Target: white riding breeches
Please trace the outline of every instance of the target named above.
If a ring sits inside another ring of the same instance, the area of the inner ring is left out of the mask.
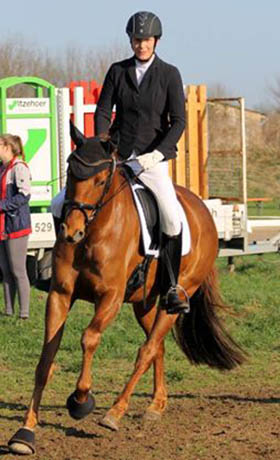
[[[174,186],[168,172],[168,162],[164,161],[157,164],[152,168],[144,171],[139,175],[139,179],[148,187],[151,189],[155,196],[159,206],[160,217],[161,221],[162,231],[169,236],[174,236],[179,234],[181,230],[181,221],[179,207],[177,198]]]

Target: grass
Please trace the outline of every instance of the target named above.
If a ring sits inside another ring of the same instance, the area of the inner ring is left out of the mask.
[[[249,201],[247,209],[249,217],[253,216],[262,217],[271,216],[275,217],[279,216],[280,219],[280,203],[279,199],[274,199],[270,202],[265,202],[263,203],[261,208],[259,208],[257,204],[252,202],[250,203]]]
[[[253,197],[270,197],[279,202],[279,193],[280,189],[279,174],[279,167],[280,163],[279,158],[279,149],[276,145],[274,149],[270,146],[267,146],[261,149],[255,148],[249,149],[247,153],[247,182],[248,196]]]
[[[222,373],[204,367],[191,367],[169,334],[166,341],[166,375],[168,383],[172,385],[172,391],[186,391],[198,392],[221,385],[229,391],[237,385],[244,385],[249,388],[253,385],[267,385],[271,388],[279,388],[280,380],[279,366],[280,362],[279,310],[279,282],[280,260],[278,254],[269,254],[262,256],[248,256],[235,259],[236,270],[232,275],[228,272],[226,259],[217,260],[220,277],[221,288],[225,302],[233,306],[237,316],[226,316],[225,320],[231,333],[250,355],[248,363],[230,373]],[[30,320],[23,322],[16,317],[10,318],[0,315],[0,369],[5,377],[0,379],[0,391],[3,400],[19,399],[29,397],[33,386],[33,378],[35,367],[38,361],[43,340],[45,303],[47,294],[32,287]],[[102,342],[95,356],[93,372],[95,389],[101,389],[115,392],[120,390],[131,372],[138,348],[144,339],[144,334],[135,321],[131,307],[125,304],[118,318],[104,333]],[[74,307],[68,318],[61,346],[57,356],[58,371],[45,393],[49,399],[57,392],[68,394],[70,388],[74,388],[80,370],[81,358],[80,340],[82,332],[92,318],[93,308],[89,303],[78,301]],[[151,393],[152,377],[150,370],[142,379],[137,389]],[[1,293],[1,303],[3,306],[3,298]]]

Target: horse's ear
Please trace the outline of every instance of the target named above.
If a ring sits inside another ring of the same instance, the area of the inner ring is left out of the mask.
[[[83,134],[73,123],[71,119],[70,120],[70,134],[71,138],[77,147],[81,147],[85,142],[86,141],[86,137]]]
[[[111,156],[111,154],[116,152],[117,148],[117,147],[114,142],[113,142],[110,134],[106,133],[100,133],[98,136],[100,140],[100,142],[105,144],[105,149]]]
[[[112,153],[116,151],[116,147],[112,142],[110,134],[106,133],[101,133],[98,135],[98,139],[99,137],[101,143],[104,144],[104,147],[107,153],[111,155]]]

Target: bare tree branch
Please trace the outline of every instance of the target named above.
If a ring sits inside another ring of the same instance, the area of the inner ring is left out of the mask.
[[[269,87],[269,91],[271,96],[272,96],[273,100],[272,105],[273,103],[273,108],[274,108],[276,112],[280,112],[280,76],[277,76],[275,79],[275,83]]]
[[[15,35],[6,39],[0,43],[0,79],[12,76],[35,76],[40,77],[52,83],[58,87],[63,87],[73,80],[95,80],[101,84],[106,72],[113,61],[122,59],[129,54],[128,48],[117,44],[107,49],[99,50],[95,48],[81,49],[72,45],[68,45],[64,51],[58,54],[51,53],[46,49],[41,49],[29,43],[20,36]],[[15,95],[19,96],[23,93],[21,88],[15,88],[10,91]]]

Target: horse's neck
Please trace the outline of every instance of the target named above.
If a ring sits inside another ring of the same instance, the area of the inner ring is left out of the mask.
[[[89,254],[89,258],[102,266],[107,265],[112,268],[113,261],[123,260],[123,269],[127,268],[132,262],[131,269],[134,267],[138,259],[134,260],[138,253],[139,246],[140,228],[133,197],[131,192],[129,183],[119,170],[116,170],[113,176],[111,185],[108,192],[104,198],[104,204],[92,225],[89,226],[87,243],[87,247],[90,248]]]
[[[117,168],[115,172],[113,175],[112,182],[104,201],[109,203],[109,200],[112,208],[116,206],[119,202],[125,200],[126,197],[129,191],[129,184],[126,178],[122,173],[122,170],[118,169]]]
[[[128,181],[118,168],[113,175],[112,181],[108,191],[104,198],[102,208],[98,217],[102,224],[108,227],[107,222],[111,221],[110,222],[110,230],[112,233],[112,226],[121,219],[126,220],[131,211],[132,196],[131,195]]]
[[[130,243],[131,231],[137,234],[137,222],[137,216],[134,220],[133,213],[134,211],[133,198],[129,189],[129,185],[125,177],[120,174],[119,170],[116,170],[113,176],[112,181],[107,194],[105,195],[102,206],[92,225],[90,225],[88,233],[88,245],[99,249],[93,253],[94,260],[99,258],[102,253],[103,248],[112,247],[112,253],[119,248],[124,252]]]

